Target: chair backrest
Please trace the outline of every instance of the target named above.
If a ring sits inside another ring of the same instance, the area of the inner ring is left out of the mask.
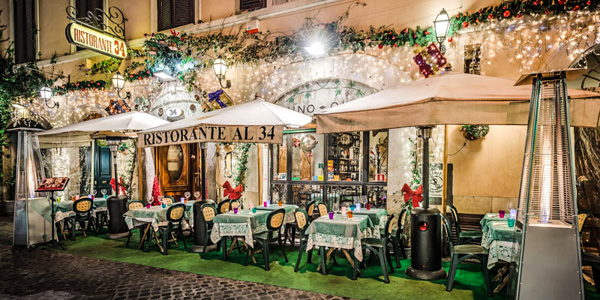
[[[458,212],[455,206],[453,205],[447,205],[447,208],[449,208],[451,214],[455,225],[455,229],[457,237],[459,236],[461,231],[459,223],[459,219]]]
[[[324,202],[319,202],[317,205],[318,211],[320,216],[322,216],[327,215],[330,210],[328,204]]]
[[[441,215],[441,220],[444,227],[444,229],[448,237],[448,241],[451,253],[452,254],[454,247],[452,240],[452,228],[450,222],[446,217],[447,216]]]
[[[582,231],[587,220],[589,216],[589,212],[585,211],[579,211],[578,216],[578,231],[581,236]]]
[[[404,220],[408,211],[408,207],[405,207],[400,211],[398,219],[399,222],[398,227],[400,228],[404,228]]]
[[[73,206],[73,211],[76,213],[86,213],[92,210],[93,203],[92,199],[88,198],[81,198],[78,200],[74,201]]]
[[[133,200],[135,201],[131,201],[127,204],[128,210],[132,210],[142,208],[145,206],[144,202],[143,202],[139,200]]]
[[[180,222],[183,218],[186,206],[184,205],[186,204],[179,203],[169,207],[167,211],[167,219],[169,222],[176,223]]]
[[[391,237],[394,230],[398,231],[399,218],[395,216],[397,215],[395,214],[391,214],[388,218],[388,219],[385,225],[385,237]]]
[[[231,199],[230,204],[231,209],[238,207],[239,209],[240,204],[239,200],[232,200]]]
[[[165,196],[163,197],[163,201],[166,205],[170,205],[174,203],[174,201],[173,197],[169,196]]]
[[[307,212],[303,209],[299,208],[297,208],[294,213],[295,218],[296,222],[297,225],[300,230],[300,232],[304,232],[309,225],[309,220]]]
[[[217,210],[219,214],[226,213],[230,211],[230,201],[228,200],[222,200],[218,205],[218,206]]]
[[[307,206],[306,211],[308,215],[308,216],[312,217],[314,214],[315,205],[316,201],[314,200],[313,200],[309,202]]]
[[[267,228],[272,231],[279,231],[283,224],[284,219],[285,215],[285,209],[277,209],[270,213],[267,218]]]
[[[217,216],[217,211],[216,207],[212,204],[208,203],[204,203],[206,204],[202,204],[201,208],[200,208],[205,222],[210,223],[212,222],[215,216],[216,214]]]

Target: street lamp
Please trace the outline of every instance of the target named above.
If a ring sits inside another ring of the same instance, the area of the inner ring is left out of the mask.
[[[309,46],[304,48],[312,57],[316,58],[324,56],[326,53],[326,51],[324,45],[320,41],[316,40]]]
[[[43,86],[40,90],[39,94],[42,99],[44,100],[45,105],[49,108],[58,108],[59,106],[60,105],[56,102],[55,101],[53,106],[49,106],[48,102],[51,98],[53,93],[51,88],[47,86]]]
[[[225,80],[225,76],[228,68],[227,63],[221,58],[219,58],[215,60],[213,64],[213,68],[215,72],[216,77],[217,77],[222,88],[227,88],[231,87],[231,83],[230,80],[226,80],[226,82],[225,86],[223,85],[222,80]]]
[[[117,94],[119,98],[123,100],[131,98],[131,96],[130,92],[127,92],[125,97],[120,96],[120,91],[124,88],[125,82],[124,78],[119,71],[112,78],[112,86],[117,90]]]
[[[446,38],[450,23],[450,19],[449,16],[445,10],[446,9],[442,9],[442,10],[437,16],[434,22],[434,27],[436,34],[436,38],[440,46],[440,51],[443,55],[445,52],[445,48],[443,44],[443,43]]]

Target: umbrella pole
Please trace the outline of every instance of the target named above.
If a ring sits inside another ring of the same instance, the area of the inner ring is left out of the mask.
[[[442,173],[443,179],[442,202],[442,208],[441,210],[443,215],[447,214],[446,213],[447,199],[447,187],[448,181],[447,183],[448,163],[448,126],[444,124],[444,140],[443,163],[443,175]]]
[[[423,140],[422,155],[423,160],[422,173],[423,197],[423,208],[428,210],[429,206],[429,140],[431,136],[432,128],[431,126],[426,126],[422,127],[418,127],[419,131],[418,136]]]

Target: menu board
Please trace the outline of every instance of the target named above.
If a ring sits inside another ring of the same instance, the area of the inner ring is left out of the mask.
[[[63,191],[68,183],[69,179],[68,177],[52,177],[50,178],[44,178],[42,182],[38,187],[35,192],[57,191]]]

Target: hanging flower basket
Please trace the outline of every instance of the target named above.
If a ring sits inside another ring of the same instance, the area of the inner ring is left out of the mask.
[[[463,125],[461,129],[462,132],[464,137],[468,140],[476,140],[485,137],[489,132],[489,125]]]

